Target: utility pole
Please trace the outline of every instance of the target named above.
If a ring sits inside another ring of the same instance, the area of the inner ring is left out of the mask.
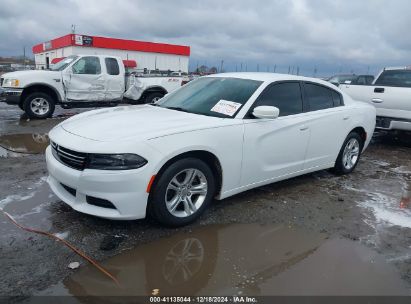
[[[23,46],[23,64],[25,70],[26,62],[26,57],[25,46]]]
[[[223,66],[224,60],[221,60],[220,67],[220,73],[222,73]]]
[[[76,29],[76,25],[74,24],[71,25],[71,30],[72,34],[75,34]]]
[[[298,77],[300,69],[298,65],[297,67],[297,72],[296,73]]]
[[[273,71],[275,74],[276,71],[276,67],[278,66],[274,65]]]
[[[243,63],[240,63],[240,72],[242,72],[243,68]]]

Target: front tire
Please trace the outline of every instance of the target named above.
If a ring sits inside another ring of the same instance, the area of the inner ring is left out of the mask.
[[[148,104],[157,102],[157,101],[163,97],[164,97],[164,94],[159,92],[155,92],[150,94],[145,98],[145,103]]]
[[[364,144],[363,140],[359,134],[355,132],[351,132],[347,137],[344,142],[341,148],[334,167],[334,171],[337,175],[341,175],[350,173],[354,170],[357,165],[359,161]]]
[[[28,95],[23,103],[23,108],[28,117],[34,119],[43,119],[51,117],[55,109],[55,103],[51,97],[48,94],[40,92],[36,92]]]
[[[150,214],[161,224],[174,227],[186,225],[197,219],[204,211],[210,203],[215,193],[215,182],[213,173],[207,164],[200,160],[195,158],[188,158],[179,160],[167,167],[154,184],[150,195],[149,204]]]

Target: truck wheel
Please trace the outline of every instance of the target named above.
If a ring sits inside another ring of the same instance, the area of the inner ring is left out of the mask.
[[[23,104],[23,108],[28,117],[34,119],[43,119],[51,117],[55,109],[55,103],[51,97],[48,94],[40,92],[35,92],[28,95]]]
[[[164,94],[159,92],[155,92],[150,94],[146,97],[145,102],[145,103],[149,104],[150,103],[154,103],[156,102],[164,96]]]

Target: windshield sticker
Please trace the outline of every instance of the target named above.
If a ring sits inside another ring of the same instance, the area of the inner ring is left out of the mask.
[[[215,104],[211,110],[211,111],[223,114],[229,116],[233,116],[241,106],[243,104],[225,100],[220,100],[216,105]]]

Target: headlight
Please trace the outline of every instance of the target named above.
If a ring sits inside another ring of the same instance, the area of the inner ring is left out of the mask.
[[[5,87],[18,87],[19,85],[19,80],[17,79],[6,79],[8,78],[4,79],[3,84],[2,86]]]
[[[122,170],[135,169],[139,168],[143,166],[147,163],[147,160],[140,156],[135,154],[89,154],[88,164],[87,164],[86,168],[92,169],[109,170]]]

